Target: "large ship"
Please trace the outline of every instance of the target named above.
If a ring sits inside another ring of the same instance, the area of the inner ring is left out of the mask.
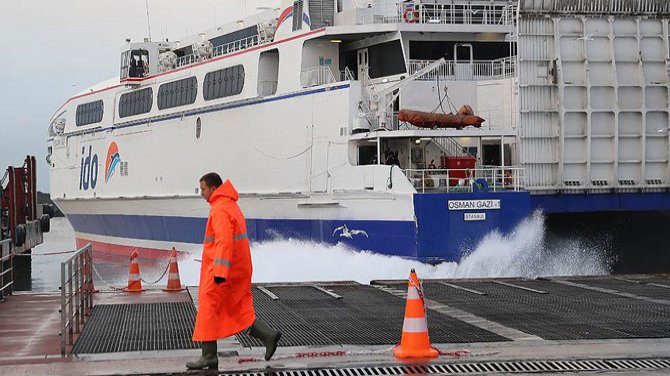
[[[173,247],[194,252],[202,241],[208,207],[198,193],[198,177],[213,170],[236,185],[252,242],[278,238],[299,238],[431,262],[460,260],[489,232],[507,233],[539,207],[547,213],[670,209],[669,3],[662,0],[577,1],[573,0],[446,0],[424,1],[284,0],[281,7],[177,41],[126,41],[121,50],[120,75],[68,99],[50,120],[48,147],[52,198],[69,218],[80,244],[92,242],[97,252],[123,253],[136,246],[157,257]]]

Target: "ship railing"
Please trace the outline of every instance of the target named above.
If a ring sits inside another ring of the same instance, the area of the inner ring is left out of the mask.
[[[332,83],[337,82],[331,70],[330,66],[317,66],[313,67],[302,69],[300,78],[301,84],[304,87],[318,86]]]
[[[219,56],[231,53],[252,47],[271,42],[271,39],[262,39],[257,35],[244,38],[224,44],[214,47],[211,57],[203,57],[192,54],[186,55],[178,58],[177,63],[177,67],[180,67],[203,61]]]
[[[14,281],[13,274],[13,259],[11,243],[12,239],[6,239],[1,241],[0,242],[0,301],[3,301],[5,296],[11,295],[13,291],[13,285]]]
[[[465,80],[469,81],[508,78],[517,76],[516,57],[507,57],[502,59],[490,60],[478,60],[470,62],[456,61],[451,60],[442,66],[417,78],[420,81],[432,81],[437,79],[450,80],[456,81]],[[412,74],[435,62],[434,60],[424,60],[412,59],[407,61],[408,74]]]
[[[77,251],[72,257],[61,263],[61,283],[60,287],[61,295],[61,302],[60,313],[61,317],[60,334],[60,346],[62,358],[66,355],[66,346],[73,345],[76,334],[80,334],[83,328],[86,316],[90,315],[93,305],[93,287],[92,272],[93,268],[92,259],[92,247],[90,243]]]
[[[524,184],[524,169],[519,167],[505,166],[479,166],[472,169],[446,169],[442,168],[432,169],[409,169],[403,170],[409,180],[418,192],[425,193],[444,193],[471,192],[483,189],[482,181],[486,181],[488,187],[488,191],[492,192],[513,191],[519,191],[523,190]]]
[[[395,24],[399,23],[416,24],[476,25],[505,26],[513,25],[515,20],[516,6],[508,3],[496,3],[487,0],[452,1],[448,3],[418,4],[410,3],[388,4],[374,4],[366,8],[359,8],[344,12],[336,17],[340,23],[373,24]]]
[[[340,71],[340,81],[355,81],[354,75],[352,71],[348,68],[350,67],[344,67],[346,68],[342,71]]]

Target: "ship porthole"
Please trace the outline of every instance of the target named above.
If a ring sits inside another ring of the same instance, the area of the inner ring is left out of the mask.
[[[202,126],[201,119],[199,116],[196,121],[196,125],[195,134],[196,139],[199,139],[201,135],[201,130]]]

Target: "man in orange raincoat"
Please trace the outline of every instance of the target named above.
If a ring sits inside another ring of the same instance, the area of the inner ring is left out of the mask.
[[[217,339],[228,337],[248,329],[250,335],[262,341],[266,347],[265,359],[269,360],[275,352],[281,334],[256,318],[254,311],[251,289],[252,265],[249,244],[246,231],[245,219],[237,203],[238,193],[228,179],[224,184],[217,173],[208,173],[200,179],[201,196],[209,202],[211,207],[204,238],[199,291],[199,303],[192,340],[202,342],[202,356],[198,361],[186,363],[188,369],[218,368]]]

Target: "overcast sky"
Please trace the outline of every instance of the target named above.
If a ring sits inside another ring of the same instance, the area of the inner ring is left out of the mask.
[[[148,36],[147,14],[144,0],[0,0],[0,44],[2,48],[0,55],[0,176],[8,165],[20,165],[27,154],[38,157],[38,188],[42,191],[49,191],[47,166],[45,160],[48,119],[70,97],[97,82],[118,76],[120,49],[126,38],[136,41]],[[259,12],[258,7],[278,7],[280,0],[148,0],[150,26],[153,40],[178,40],[222,24]]]

